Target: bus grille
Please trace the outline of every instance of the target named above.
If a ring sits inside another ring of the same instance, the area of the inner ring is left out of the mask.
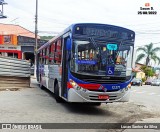
[[[89,91],[98,92],[104,92],[104,90],[98,90],[100,89],[94,90],[96,89],[91,90],[93,89],[88,89]],[[117,90],[107,90],[107,92],[115,92],[119,90],[120,89],[115,89]]]
[[[86,82],[92,83],[103,84],[112,84],[123,83],[127,80],[108,80],[104,79],[106,80],[100,79],[80,79]]]

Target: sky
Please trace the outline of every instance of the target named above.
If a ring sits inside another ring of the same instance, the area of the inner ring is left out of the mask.
[[[155,46],[160,46],[160,0],[38,0],[38,35],[54,35],[62,31],[70,25],[74,23],[78,23],[82,22],[89,23],[99,23],[115,25],[124,27],[135,31],[136,33],[135,45],[138,46],[145,45],[151,43],[155,43]],[[16,24],[22,26],[30,31],[34,32],[35,28],[35,20],[36,4],[36,0],[3,0],[9,4],[4,6],[4,14],[8,17],[5,19],[0,19],[0,23],[12,24]],[[138,15],[138,11],[140,11],[140,7],[145,8],[145,3],[149,3],[150,5],[157,13],[156,15]]]

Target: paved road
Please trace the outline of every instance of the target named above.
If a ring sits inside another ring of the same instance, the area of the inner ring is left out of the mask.
[[[159,113],[160,109],[160,87],[158,86],[142,85],[144,86],[132,86],[131,91],[131,93],[130,102],[134,102],[134,104],[136,104],[142,107],[144,108],[142,109],[146,109],[150,111],[150,113],[157,113],[157,116],[154,118],[148,118],[137,121],[135,122],[138,123],[160,123],[160,117],[159,119],[160,111]],[[137,129],[136,132],[159,132],[160,130],[152,129],[153,130],[143,129]],[[135,132],[135,129],[127,129],[123,132]]]
[[[143,87],[141,87],[141,91],[138,87],[132,87],[131,101],[127,103],[121,103],[103,104],[99,107],[94,106],[90,106],[79,104],[70,104],[66,103],[60,104],[55,101],[53,94],[46,90],[42,90],[39,88],[33,86],[36,86],[32,84],[33,88],[27,88],[21,89],[17,91],[0,91],[0,123],[37,123],[112,123],[133,122],[140,121],[143,119],[152,118],[156,118],[160,117],[157,113],[159,113],[156,110],[153,112],[149,110],[145,105],[145,103],[140,103],[138,98],[142,95],[139,93],[139,94],[134,90],[140,90],[139,92],[143,92]],[[153,94],[149,95],[154,97]],[[150,94],[148,91],[146,94]],[[151,93],[153,92],[151,89]],[[157,94],[157,98],[159,98],[158,96]],[[118,132],[118,130],[115,131]],[[91,130],[86,130],[89,131]]]
[[[143,105],[152,110],[160,111],[160,86],[152,86],[148,85],[145,85],[141,86],[132,86],[131,91],[131,96],[130,101],[140,105]]]

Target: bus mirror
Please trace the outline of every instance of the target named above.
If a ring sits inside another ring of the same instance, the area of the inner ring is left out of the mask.
[[[67,45],[66,46],[67,50],[71,50],[71,39],[69,37],[67,40]]]

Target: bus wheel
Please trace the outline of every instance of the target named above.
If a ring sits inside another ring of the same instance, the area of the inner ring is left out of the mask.
[[[54,96],[56,100],[57,103],[59,103],[63,102],[62,98],[59,97],[59,88],[58,84],[56,84],[54,90]]]
[[[40,84],[40,88],[43,90],[46,88],[44,86]]]

